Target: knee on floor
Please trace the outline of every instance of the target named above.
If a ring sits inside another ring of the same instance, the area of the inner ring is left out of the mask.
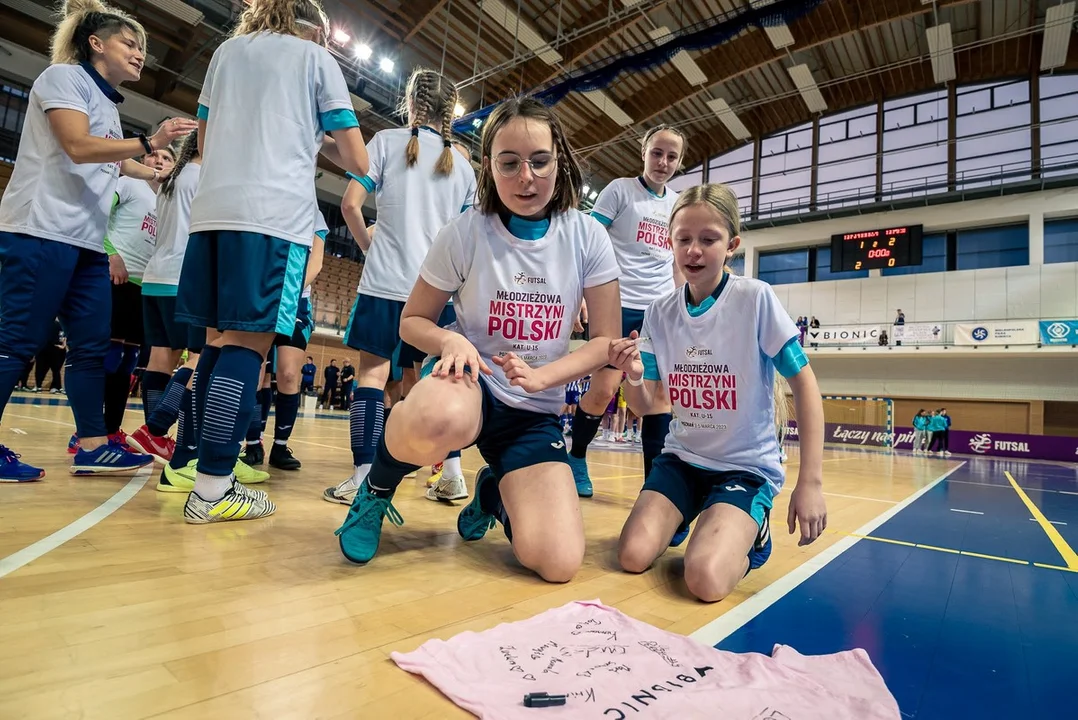
[[[693,562],[691,557],[686,557],[685,568],[685,580],[690,593],[703,602],[717,602],[722,600],[730,594],[744,576],[748,566],[748,561],[745,557],[735,567],[729,563],[720,563],[713,560],[707,561]]]

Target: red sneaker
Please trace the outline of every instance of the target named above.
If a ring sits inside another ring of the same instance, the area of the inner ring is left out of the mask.
[[[124,451],[135,454],[140,454],[129,443],[127,434],[121,429],[116,433],[108,435],[109,441],[118,444]]]
[[[128,444],[138,452],[152,455],[161,462],[168,462],[172,458],[175,447],[175,441],[170,437],[159,437],[151,434],[145,424],[126,438]]]

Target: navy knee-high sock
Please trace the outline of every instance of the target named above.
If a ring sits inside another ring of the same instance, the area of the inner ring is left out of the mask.
[[[391,497],[405,476],[418,469],[418,465],[412,465],[396,460],[390,453],[386,447],[383,435],[379,437],[374,459],[369,472],[366,477],[367,485],[376,496],[383,497]]]
[[[286,394],[278,391],[275,404],[275,421],[274,444],[286,445],[298,415],[300,403],[300,393]]]
[[[572,443],[570,453],[574,458],[585,458],[588,446],[594,438],[603,420],[603,415],[593,416],[585,413],[578,404],[573,420],[571,433]]]
[[[114,435],[120,430],[126,409],[130,385],[130,375],[119,370],[105,375],[105,390],[104,415],[106,430],[109,435]]]
[[[193,395],[194,409],[193,421],[191,425],[191,430],[193,434],[194,445],[197,447],[200,441],[202,418],[204,417],[206,400],[211,377],[220,356],[221,348],[215,346],[207,345],[202,350],[192,378],[191,390]]]
[[[159,401],[153,409],[148,413],[146,425],[152,435],[160,437],[167,435],[168,431],[177,420],[186,387],[194,372],[193,368],[179,368],[168,382]]]
[[[146,425],[150,424],[153,410],[161,400],[171,379],[167,373],[146,370],[143,374],[141,382],[144,414],[144,421]]]
[[[239,442],[243,439],[253,411],[261,367],[265,360],[260,353],[245,347],[229,345],[222,348],[207,387],[204,409],[201,416],[198,450],[198,471],[207,475],[218,476],[227,476],[231,474],[239,455]]]
[[[351,404],[349,408],[350,440],[354,466],[359,467],[363,465],[373,463],[388,412],[384,407],[384,390],[363,387],[359,387],[354,390]]]
[[[194,395],[190,389],[184,387],[177,422],[177,434],[176,443],[172,458],[169,463],[172,468],[181,469],[197,457],[197,439],[195,433],[195,408]]]
[[[661,454],[673,415],[669,413],[647,415],[642,418],[641,431],[641,442],[644,461],[645,480],[650,473],[653,460]]]

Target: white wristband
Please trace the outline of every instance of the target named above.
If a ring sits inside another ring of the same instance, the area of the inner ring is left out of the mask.
[[[630,377],[626,374],[626,379],[629,384],[633,386],[639,387],[644,384],[644,379],[642,376],[640,380],[635,381]]]

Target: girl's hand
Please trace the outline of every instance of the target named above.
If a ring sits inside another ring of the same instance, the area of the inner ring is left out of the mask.
[[[801,535],[798,545],[803,546],[813,543],[823,532],[827,525],[827,512],[822,490],[822,471],[802,470],[799,474],[797,485],[792,494],[788,514],[788,526],[789,534],[795,534],[795,523],[800,525]]]
[[[162,123],[158,130],[149,140],[152,147],[156,150],[160,150],[166,148],[171,142],[177,138],[185,136],[198,129],[198,121],[181,118],[173,118]]]
[[[637,341],[639,337],[638,331],[631,331],[629,338],[611,339],[608,351],[608,360],[609,364],[626,374],[632,382],[639,382],[643,376],[644,369]]]
[[[474,381],[478,381],[479,373],[490,375],[492,371],[487,364],[483,361],[475,347],[462,335],[458,333],[450,333],[449,337],[444,341],[440,353],[440,358],[433,368],[431,375],[438,377],[448,377],[453,376],[457,379],[463,379],[467,367],[467,372]]]
[[[129,275],[128,271],[122,258],[119,254],[114,254],[109,257],[109,273],[111,282],[115,285],[121,285],[129,280]]]
[[[520,387],[530,394],[547,389],[547,385],[543,381],[539,372],[526,363],[514,353],[510,352],[504,355],[493,357],[492,361],[501,368],[511,385]]]

